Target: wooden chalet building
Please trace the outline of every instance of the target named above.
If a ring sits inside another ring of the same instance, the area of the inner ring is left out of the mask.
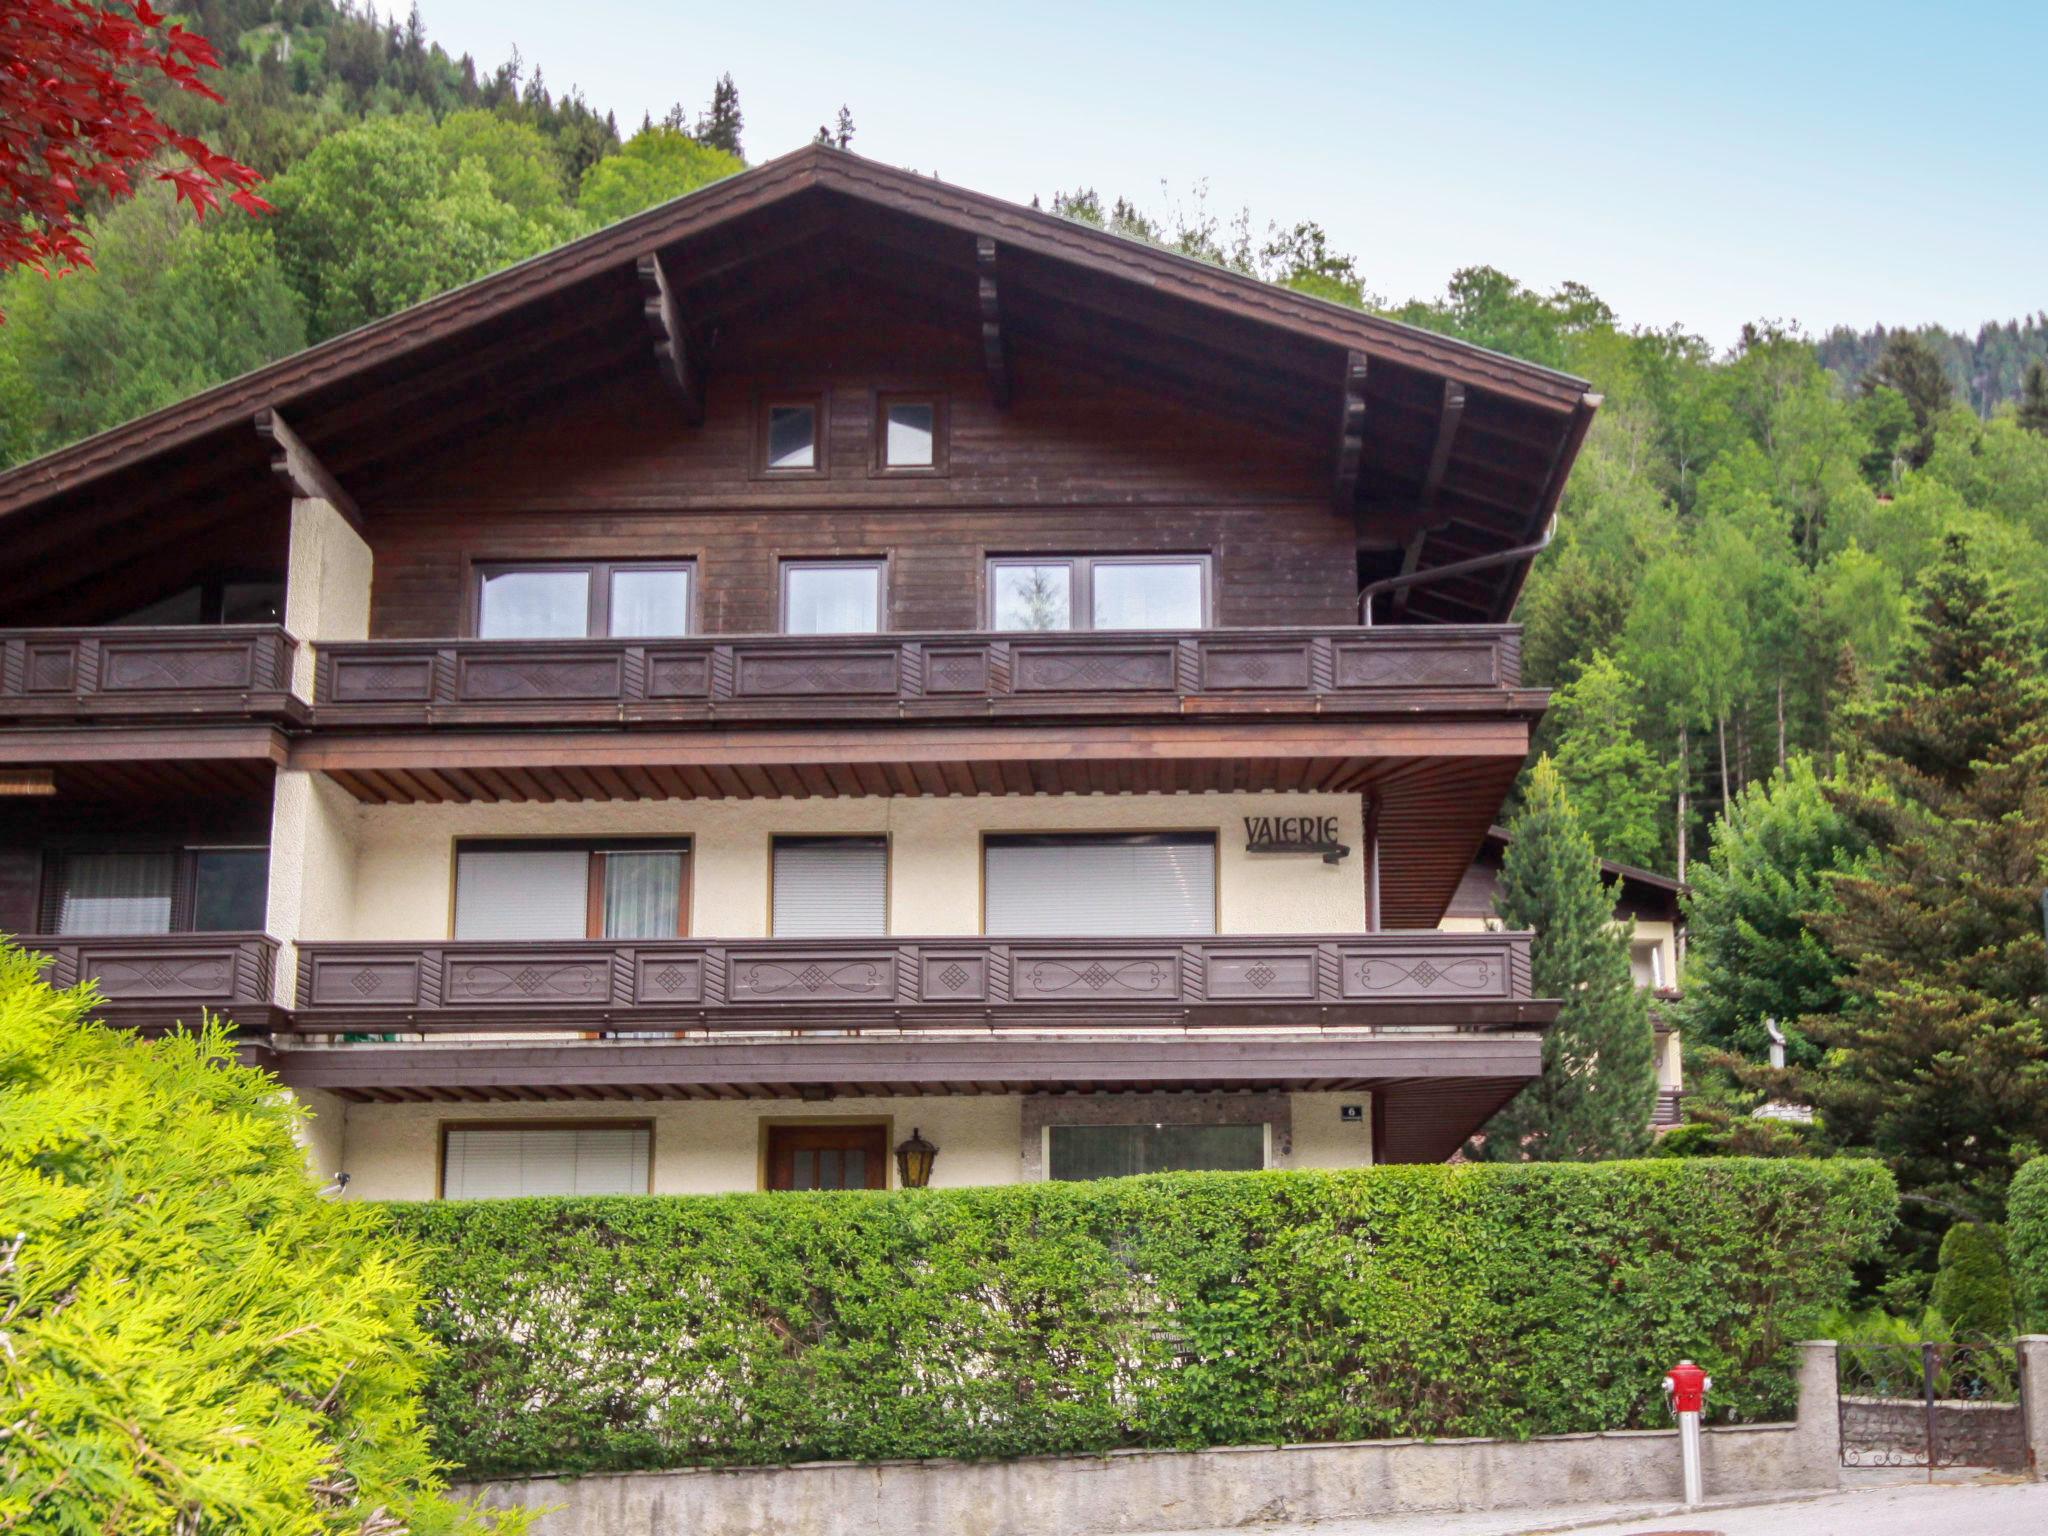
[[[1580,381],[835,150],[810,147],[0,476],[0,927],[55,955],[55,979],[97,978],[111,1018],[154,1029],[212,1007],[314,1112],[311,1155],[363,1197],[884,1185],[913,1130],[935,1149],[937,1185],[1171,1167],[1331,1166],[1444,1158],[1535,1074],[1552,1003],[1531,996],[1526,935],[1439,929],[1520,765],[1546,696],[1522,686],[1511,609],[1597,403]]]

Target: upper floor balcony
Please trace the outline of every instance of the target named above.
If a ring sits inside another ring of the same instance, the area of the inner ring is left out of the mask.
[[[305,703],[291,692],[297,642],[278,624],[247,625],[0,629],[0,725],[110,721],[152,724],[205,724],[253,721],[303,722],[309,716]]]

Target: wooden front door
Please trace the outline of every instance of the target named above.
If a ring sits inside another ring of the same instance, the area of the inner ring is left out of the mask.
[[[768,1187],[772,1190],[886,1189],[887,1185],[887,1129],[882,1123],[837,1125],[769,1127],[768,1154]]]

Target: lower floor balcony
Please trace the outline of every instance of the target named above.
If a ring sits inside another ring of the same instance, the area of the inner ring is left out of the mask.
[[[246,1033],[268,1030],[281,1014],[273,998],[277,941],[257,932],[190,932],[129,935],[23,935],[18,941],[22,947],[50,958],[45,978],[60,989],[91,981],[98,989],[105,1021],[157,1033],[181,1024],[196,1026],[205,1013],[217,1013]]]

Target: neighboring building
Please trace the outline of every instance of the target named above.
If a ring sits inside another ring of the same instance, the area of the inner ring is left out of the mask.
[[[0,925],[57,956],[56,978],[97,977],[112,1018],[155,1029],[211,1005],[314,1111],[313,1158],[362,1197],[884,1185],[913,1129],[937,1149],[936,1184],[964,1184],[1166,1167],[1327,1166],[1444,1158],[1537,1072],[1550,1003],[1530,996],[1527,936],[1437,931],[1523,760],[1546,695],[1522,686],[1511,609],[1597,402],[1577,380],[823,147],[798,152],[1,476]],[[1361,628],[1361,585],[1410,572],[1428,579],[1382,592]]]
[[[1635,867],[1602,860],[1603,877],[1615,894],[1615,921],[1634,921],[1630,963],[1638,985],[1652,993],[1651,1018],[1655,1035],[1659,1092],[1652,1123],[1661,1130],[1681,1124],[1680,1102],[1683,1094],[1682,1040],[1678,1026],[1664,1009],[1681,998],[1677,983],[1684,946],[1685,915],[1683,901],[1689,887],[1677,879]],[[1484,843],[1457,889],[1440,927],[1451,932],[1483,932],[1496,930],[1495,895],[1508,835],[1504,827],[1490,827]]]

